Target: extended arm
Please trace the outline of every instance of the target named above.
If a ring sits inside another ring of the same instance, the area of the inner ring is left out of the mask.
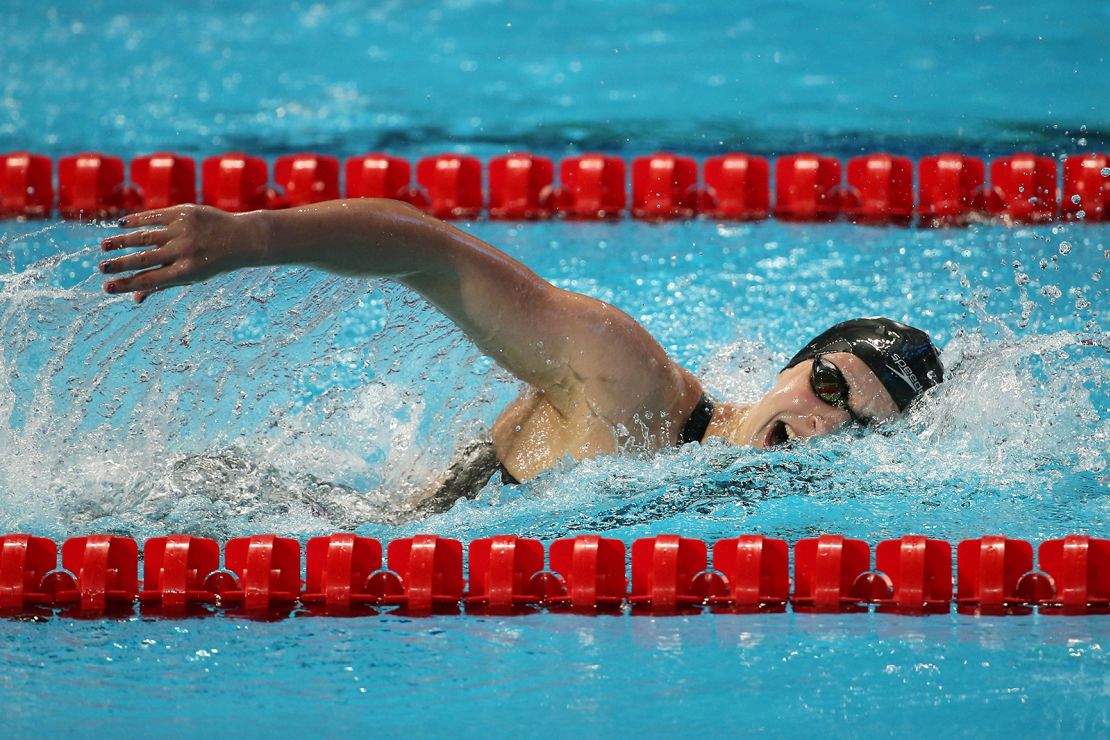
[[[253,265],[305,264],[348,275],[393,277],[422,294],[454,322],[489,356],[522,380],[544,391],[555,407],[566,414],[578,401],[587,400],[602,414],[626,411],[663,386],[683,382],[683,371],[671,363],[658,343],[630,317],[604,302],[556,288],[517,261],[480,240],[398,201],[361,199],[323,203],[286,211],[263,211],[234,215],[206,207],[184,206],[137,214],[124,220],[123,226],[164,227],[130,232],[105,240],[104,248],[155,247],[104,262],[101,269],[112,274],[136,269],[145,271],[107,281],[107,292],[134,292],[140,302],[152,291],[202,281],[221,273]]]

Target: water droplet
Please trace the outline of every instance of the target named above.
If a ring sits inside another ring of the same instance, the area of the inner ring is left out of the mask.
[[[1047,285],[1042,287],[1041,294],[1051,299],[1050,302],[1055,303],[1056,299],[1060,298],[1062,294],[1061,290],[1056,285]]]
[[[1059,251],[1061,255],[1065,255],[1069,254],[1072,249],[1072,245],[1066,241],[1062,241],[1059,246]]]
[[[1110,167],[1103,167],[1100,172],[1103,177],[1110,177]]]
[[[1077,194],[1071,196],[1071,202],[1078,205],[1081,201],[1081,197]]]

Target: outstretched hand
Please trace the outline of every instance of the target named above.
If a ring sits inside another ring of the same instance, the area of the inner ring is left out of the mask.
[[[144,227],[133,231],[104,239],[101,244],[104,250],[146,248],[139,251],[102,261],[99,265],[100,272],[107,274],[134,273],[105,281],[104,290],[111,294],[133,293],[136,303],[141,303],[153,292],[204,281],[218,274],[259,262],[258,250],[261,246],[257,231],[242,217],[212,207],[195,205],[182,205],[129,215],[118,222],[123,228]]]

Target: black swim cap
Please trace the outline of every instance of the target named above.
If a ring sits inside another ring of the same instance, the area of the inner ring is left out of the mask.
[[[859,357],[875,374],[894,400],[900,411],[904,411],[911,403],[928,389],[943,381],[943,370],[938,351],[926,333],[910,326],[881,317],[852,319],[838,324],[813,339],[789,361],[784,370],[816,356],[836,352],[846,352]]]

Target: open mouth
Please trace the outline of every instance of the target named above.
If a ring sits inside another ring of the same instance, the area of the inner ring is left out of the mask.
[[[784,422],[780,420],[773,423],[768,430],[764,443],[764,448],[770,448],[784,444],[796,438],[794,431]]]

